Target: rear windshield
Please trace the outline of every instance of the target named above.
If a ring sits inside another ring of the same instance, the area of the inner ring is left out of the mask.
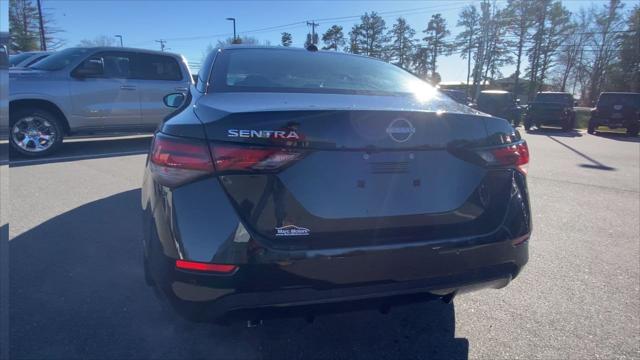
[[[536,96],[535,101],[538,102],[550,103],[573,104],[573,99],[572,95],[568,94],[541,93]]]
[[[481,93],[478,97],[477,102],[479,106],[505,106],[511,104],[513,101],[513,95],[510,93]]]
[[[83,48],[70,48],[57,52],[36,63],[31,66],[32,69],[41,70],[51,70],[49,71],[59,70],[64,68],[70,64],[76,61],[79,57],[83,57],[92,51],[91,49]]]
[[[385,62],[363,57],[324,52],[311,52],[295,50],[265,49],[232,49],[221,52],[214,67],[213,90],[223,92],[289,92],[386,94],[391,93],[414,93],[430,86],[416,77],[400,68]]]
[[[640,107],[640,94],[636,93],[623,94],[609,93],[604,93],[600,95],[598,102],[598,106],[605,106],[618,105],[629,106]]]

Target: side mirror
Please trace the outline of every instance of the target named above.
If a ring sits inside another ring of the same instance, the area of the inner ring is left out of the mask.
[[[184,94],[180,93],[173,93],[165,96],[163,99],[164,104],[168,107],[173,108],[177,108],[181,106],[184,102],[186,98]]]
[[[75,69],[72,75],[75,77],[81,78],[101,76],[104,75],[104,63],[102,59],[88,59],[82,63],[79,67]]]

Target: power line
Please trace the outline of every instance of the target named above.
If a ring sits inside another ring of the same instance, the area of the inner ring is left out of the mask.
[[[385,18],[402,15],[410,15],[419,14],[432,11],[433,10],[454,10],[461,9],[465,6],[449,7],[454,2],[458,4],[463,3],[463,0],[458,1],[453,1],[448,3],[422,7],[418,8],[398,10],[379,12],[376,13],[383,18]],[[242,34],[249,34],[289,29],[295,26],[297,28],[303,26],[305,26],[308,21],[304,20],[285,24],[253,29],[242,32]],[[175,42],[182,41],[188,41],[206,39],[230,36],[233,34],[229,33],[218,33],[220,34],[200,35],[187,37],[165,38],[166,41],[171,41]],[[330,18],[316,19],[315,21],[330,21],[341,20],[337,23],[346,22],[359,19],[362,15],[351,15],[350,16],[334,17]],[[131,44],[133,46],[149,43],[150,41],[143,41]]]

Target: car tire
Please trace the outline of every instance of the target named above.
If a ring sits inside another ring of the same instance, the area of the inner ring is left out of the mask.
[[[12,149],[23,155],[31,157],[40,157],[49,155],[55,152],[62,143],[64,136],[64,127],[61,119],[47,110],[37,109],[21,109],[16,111],[10,118],[10,130],[9,139]],[[48,140],[42,144],[43,136],[47,136]],[[29,131],[31,134],[24,134]],[[26,143],[23,141],[27,139]]]
[[[638,124],[637,124],[627,127],[627,131],[626,132],[628,136],[636,137],[639,135],[640,129],[640,125]]]
[[[531,121],[529,119],[525,119],[524,123],[524,127],[526,131],[530,131],[533,125]]]
[[[564,120],[562,128],[565,131],[571,131],[573,128],[573,123],[570,117]]]

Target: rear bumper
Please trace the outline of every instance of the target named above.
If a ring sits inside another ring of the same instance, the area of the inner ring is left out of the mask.
[[[627,117],[627,118],[623,117],[619,118],[609,118],[593,117],[590,119],[590,123],[597,126],[605,126],[624,127],[632,125],[640,125],[640,119],[635,119]]]
[[[233,311],[322,305],[364,300],[383,300],[393,297],[417,294],[436,297],[467,292],[484,288],[502,288],[516,277],[528,260],[528,242],[514,246],[510,240],[491,244],[437,247],[425,246],[408,249],[384,250],[345,257],[326,256],[272,265],[243,265],[235,274],[227,276],[204,275],[172,269],[165,287],[170,297],[187,302],[205,303],[209,317],[217,318]]]
[[[571,118],[574,114],[568,114],[561,111],[556,112],[530,112],[526,115],[526,119],[531,122],[546,125],[563,125],[566,121],[566,120]]]

